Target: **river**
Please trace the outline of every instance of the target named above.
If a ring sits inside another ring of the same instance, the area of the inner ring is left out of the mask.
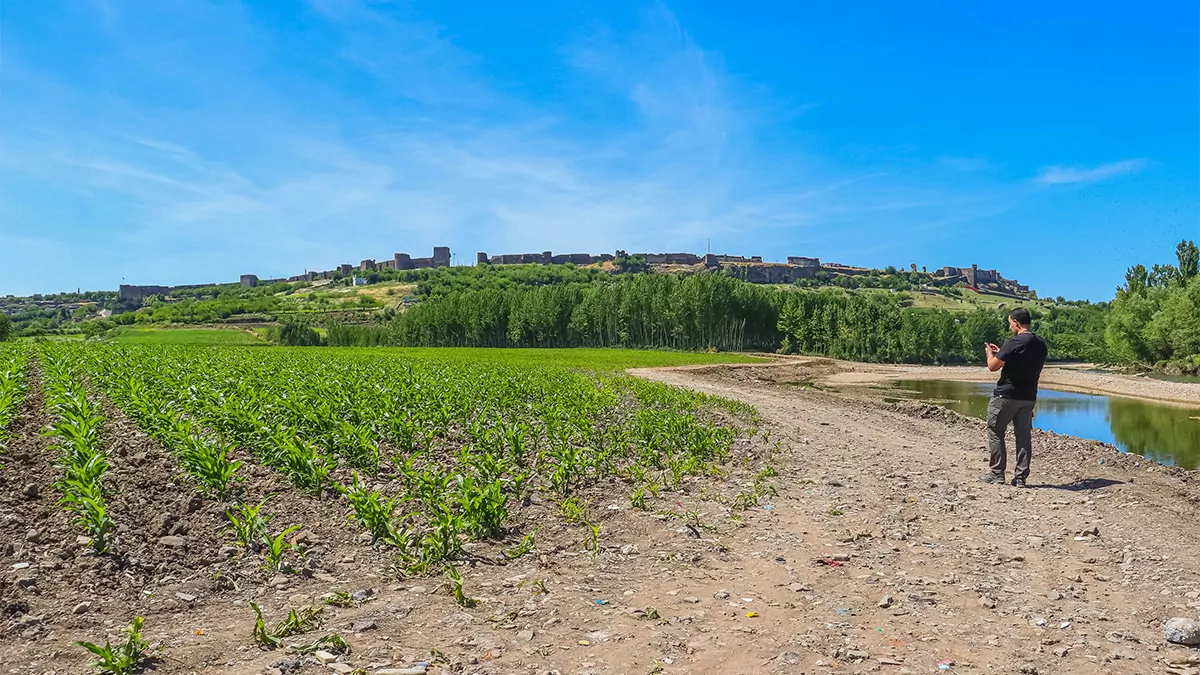
[[[1192,469],[1200,468],[1200,409],[1175,406],[1122,397],[1059,391],[1043,388],[1039,393],[1034,423],[1037,428],[1063,434],[1105,442],[1161,463]],[[967,415],[984,420],[993,384],[937,380],[905,380],[896,382],[895,394],[937,404]]]

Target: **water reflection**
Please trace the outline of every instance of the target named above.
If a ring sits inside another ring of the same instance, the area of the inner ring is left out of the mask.
[[[1035,427],[1064,434],[1106,442],[1165,464],[1172,464],[1191,469],[1200,468],[1200,418],[1200,409],[1176,407],[1126,398],[1064,392],[1044,389],[1040,392],[1035,418]],[[969,416],[985,419],[993,384],[985,384],[931,380],[897,382],[900,395],[938,404]]]

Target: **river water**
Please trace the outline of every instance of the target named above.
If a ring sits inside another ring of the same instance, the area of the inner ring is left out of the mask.
[[[1075,393],[1043,389],[1039,393],[1034,423],[1037,428],[1063,434],[1105,442],[1164,464],[1176,465],[1188,469],[1200,469],[1200,409],[1173,406],[1123,397]],[[898,395],[937,404],[966,415],[985,419],[993,384],[933,380],[908,380],[896,382]]]

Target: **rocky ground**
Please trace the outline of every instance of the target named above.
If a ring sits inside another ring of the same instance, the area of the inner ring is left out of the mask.
[[[264,473],[251,482],[262,493],[278,491],[276,523],[301,525],[310,560],[302,575],[276,576],[224,546],[217,510],[186,495],[172,482],[169,457],[133,429],[119,428],[113,438],[124,540],[140,542],[120,564],[100,564],[88,555],[53,500],[40,417],[28,414],[0,475],[0,634],[7,648],[0,673],[86,673],[87,656],[71,641],[115,639],[134,615],[146,616],[145,633],[161,673],[264,673],[395,672],[528,673],[1200,673],[1200,651],[1166,643],[1162,626],[1170,617],[1200,618],[1200,482],[1196,473],[1163,467],[1092,442],[1038,432],[1030,489],[985,485],[974,480],[985,468],[982,424],[921,403],[896,404],[776,383],[812,379],[827,362],[791,362],[778,366],[654,370],[637,374],[755,404],[763,415],[762,433],[739,444],[727,477],[691,480],[683,491],[649,499],[646,511],[632,508],[623,483],[600,484],[590,494],[590,519],[601,524],[599,554],[587,551],[585,527],[561,521],[556,504],[534,501],[516,514],[524,532],[539,524],[538,551],[503,565],[497,553],[514,542],[473,547],[473,561],[460,566],[473,607],[456,605],[440,578],[399,580],[386,572],[390,557],[359,541],[339,505],[292,493]],[[336,630],[351,645],[352,653],[331,664],[254,645],[252,599],[271,621],[290,608],[322,606],[323,627],[294,639],[299,643]],[[336,608],[319,600],[331,591],[358,592],[363,602]],[[745,498],[766,465],[778,475],[761,479],[758,500]]]

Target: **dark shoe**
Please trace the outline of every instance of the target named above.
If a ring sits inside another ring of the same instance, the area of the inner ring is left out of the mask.
[[[1023,488],[1027,487],[1025,479],[1014,478],[1011,483],[1012,487]]]
[[[986,483],[997,484],[1005,484],[1005,479],[1003,475],[998,476],[994,474],[989,473],[980,476],[979,480]]]

